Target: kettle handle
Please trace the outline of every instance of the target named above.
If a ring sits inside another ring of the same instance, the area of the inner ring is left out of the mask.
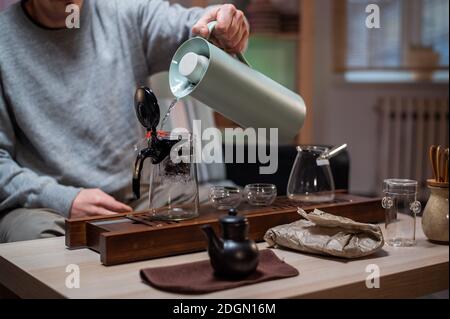
[[[207,25],[209,32],[208,37],[205,39],[209,41],[209,39],[213,32],[218,22],[216,21],[212,21],[211,23],[210,21]],[[242,53],[237,53],[236,55],[237,59],[246,65],[251,68],[251,66],[249,62],[247,60]]]

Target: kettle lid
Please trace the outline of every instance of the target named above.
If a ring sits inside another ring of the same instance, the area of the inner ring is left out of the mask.
[[[221,217],[220,219],[220,223],[223,225],[233,225],[237,226],[246,225],[247,223],[247,218],[243,216],[238,216],[237,214],[237,210],[235,209],[230,209],[227,215]]]

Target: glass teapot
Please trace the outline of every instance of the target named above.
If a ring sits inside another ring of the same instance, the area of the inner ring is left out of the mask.
[[[160,220],[171,220],[178,221],[198,217],[198,187],[196,165],[194,160],[193,139],[191,133],[174,133],[162,131],[155,131],[160,119],[160,110],[156,97],[150,89],[144,87],[137,89],[135,97],[135,111],[140,122],[147,130],[147,147],[139,151],[136,159],[133,177],[133,191],[136,198],[140,198],[140,183],[141,173],[145,159],[150,158],[152,163],[150,176],[149,207],[153,219]]]

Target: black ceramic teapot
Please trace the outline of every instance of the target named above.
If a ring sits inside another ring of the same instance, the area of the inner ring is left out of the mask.
[[[211,263],[216,275],[229,278],[240,277],[244,277],[250,274],[256,270],[259,260],[259,254],[258,249],[254,241],[248,239],[248,222],[246,218],[242,216],[237,216],[237,212],[232,208],[228,215],[224,216],[219,219],[223,234],[223,239],[218,238],[210,225],[206,225],[201,228],[208,240],[208,251]]]

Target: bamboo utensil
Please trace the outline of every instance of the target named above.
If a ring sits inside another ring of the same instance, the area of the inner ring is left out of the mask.
[[[444,182],[447,183],[449,182],[448,166],[449,164],[449,149],[448,147],[445,151],[444,169]]]
[[[437,162],[436,157],[437,146],[433,145],[430,148],[429,152],[430,160],[432,166],[433,176],[435,181],[438,181],[438,177],[437,166],[436,167]]]
[[[433,176],[435,178],[428,181],[435,186],[439,187],[444,186],[448,186],[449,178],[448,174],[449,152],[449,148],[446,149],[440,145],[436,146],[437,145],[432,145],[429,150],[429,154],[430,160],[432,166]]]
[[[441,165],[443,157],[443,150],[441,146],[440,145],[437,147],[436,154],[436,162],[437,176],[436,181],[439,182],[443,182],[442,175],[442,165]]]

